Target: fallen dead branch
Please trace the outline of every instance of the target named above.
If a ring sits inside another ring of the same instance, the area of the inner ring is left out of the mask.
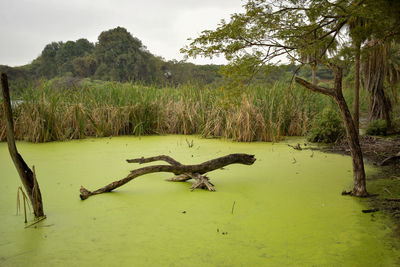
[[[380,164],[380,166],[383,166],[388,165],[395,161],[400,159],[400,153],[399,151],[396,155],[385,158]]]
[[[195,182],[191,189],[193,190],[197,188],[206,189],[210,191],[215,191],[214,185],[210,182],[208,177],[203,174],[226,166],[232,164],[237,164],[252,165],[255,161],[254,155],[242,154],[230,154],[225,156],[208,161],[195,165],[184,165],[169,156],[163,155],[147,158],[140,158],[127,160],[128,163],[137,163],[142,164],[157,161],[164,161],[170,164],[168,165],[157,165],[145,167],[133,170],[131,172],[128,176],[120,180],[111,183],[101,188],[94,191],[89,191],[81,185],[80,192],[80,198],[84,200],[93,195],[109,192],[127,183],[135,178],[146,174],[158,172],[170,172],[177,175],[167,180],[172,181],[186,181],[194,178]]]

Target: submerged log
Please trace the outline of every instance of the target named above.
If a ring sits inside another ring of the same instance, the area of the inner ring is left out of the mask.
[[[226,166],[232,164],[237,164],[252,165],[255,161],[254,155],[242,154],[231,154],[208,161],[195,165],[184,165],[169,156],[163,155],[147,158],[140,158],[127,160],[128,163],[137,163],[142,164],[157,161],[165,161],[171,165],[155,165],[132,170],[128,176],[120,180],[111,183],[101,188],[94,191],[89,191],[81,185],[80,192],[80,198],[84,200],[93,195],[109,192],[127,183],[136,177],[151,173],[160,172],[167,172],[174,173],[176,176],[167,180],[172,181],[186,181],[190,179],[195,179],[195,182],[192,187],[192,191],[197,188],[207,189],[210,191],[215,191],[213,184],[209,182],[209,178],[204,175],[206,173]]]
[[[3,72],[1,75],[2,90],[4,107],[6,126],[7,141],[10,155],[12,159],[29,198],[32,204],[33,209],[36,217],[40,217],[44,216],[42,198],[40,190],[35,174],[34,169],[33,171],[29,168],[20,154],[19,154],[15,144],[14,132],[14,128],[11,105],[8,83],[7,75]]]

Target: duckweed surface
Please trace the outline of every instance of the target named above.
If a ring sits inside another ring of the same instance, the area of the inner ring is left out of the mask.
[[[366,208],[364,200],[339,195],[343,189],[350,189],[352,184],[351,161],[349,157],[306,150],[297,151],[287,146],[287,142],[294,143],[303,141],[293,139],[279,143],[235,143],[228,141],[199,139],[191,136],[161,136],[155,137],[123,137],[48,143],[42,144],[18,143],[19,150],[29,165],[35,165],[44,201],[45,212],[48,218],[33,227],[25,228],[23,215],[16,216],[16,191],[21,182],[9,156],[6,143],[0,143],[0,266],[9,266],[203,266],[394,266],[400,262],[399,243],[392,233],[392,226],[389,220],[380,214],[364,214],[360,211]],[[163,154],[169,155],[185,164],[201,162],[230,153],[248,153],[256,155],[257,160],[253,166],[234,165],[209,173],[210,180],[216,185],[217,193],[199,190],[191,192],[189,182],[178,183],[163,181],[172,174],[158,173],[139,177],[113,192],[92,197],[82,202],[79,197],[79,189],[82,184],[91,191],[114,180],[122,178],[139,165],[126,163],[124,159]],[[187,145],[186,139],[194,143],[193,148]],[[375,171],[367,167],[368,174]]]

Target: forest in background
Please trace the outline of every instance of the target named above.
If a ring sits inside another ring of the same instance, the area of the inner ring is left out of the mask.
[[[99,35],[97,43],[92,43],[83,38],[75,41],[59,42],[53,42],[45,46],[40,55],[29,64],[17,67],[11,67],[0,64],[0,71],[8,74],[12,89],[17,91],[39,80],[48,80],[55,79],[67,86],[72,85],[84,78],[89,78],[93,80],[126,82],[132,82],[162,87],[169,86],[176,86],[188,83],[212,86],[219,86],[225,83],[228,78],[224,74],[224,65],[197,65],[183,61],[172,60],[168,61],[151,53],[141,41],[122,27],[118,27],[103,32]],[[266,84],[271,85],[277,81],[290,80],[296,69],[295,64],[284,64],[277,66],[270,66],[263,71],[258,72],[250,81],[254,84]],[[317,77],[322,81],[334,78],[328,67],[320,66],[317,71]],[[300,71],[299,75],[306,78],[311,78],[311,67],[307,66]]]

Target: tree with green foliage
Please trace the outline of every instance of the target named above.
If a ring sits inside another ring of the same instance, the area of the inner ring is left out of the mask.
[[[73,73],[77,76],[82,78],[85,77],[91,77],[95,73],[97,66],[97,62],[95,56],[91,54],[87,54],[87,55],[79,57],[74,58],[72,61]]]
[[[150,55],[145,49],[140,40],[132,36],[125,28],[117,27],[117,28],[102,32],[98,38],[98,42],[96,45],[95,52],[96,58],[101,67],[102,68],[95,73],[99,76],[104,76],[98,78],[103,78],[120,81],[130,81],[143,80],[148,72],[148,66],[147,66]]]
[[[217,30],[206,30],[188,46],[180,50],[190,56],[195,57],[199,55],[211,57],[215,55],[222,54],[230,61],[230,65],[234,70],[248,74],[249,67],[256,72],[262,66],[277,60],[280,56],[285,55],[293,62],[301,61],[301,55],[314,55],[314,61],[330,66],[335,76],[335,88],[326,88],[314,85],[298,77],[296,79],[297,83],[313,91],[328,95],[333,98],[338,105],[345,125],[347,137],[353,160],[353,171],[354,183],[352,194],[356,196],[368,196],[365,183],[365,174],[361,149],[359,143],[357,130],[347,105],[342,94],[342,72],[341,61],[337,50],[328,52],[337,41],[339,48],[345,45],[342,41],[349,38],[348,33],[343,30],[351,18],[358,17],[366,18],[373,22],[370,30],[383,38],[399,34],[399,30],[394,27],[400,18],[391,16],[389,21],[378,16],[388,15],[388,2],[396,3],[392,1],[380,0],[376,1],[370,0],[359,1],[341,0],[330,1],[320,0],[304,0],[300,1],[280,0],[250,0],[244,5],[245,13],[233,14],[229,22],[222,20]],[[308,37],[318,30],[324,33],[311,38]]]
[[[38,61],[39,63],[37,71],[38,76],[43,76],[47,78],[51,78],[57,75],[57,62],[56,57],[61,44],[56,42],[52,42],[51,44],[46,45],[41,54]]]
[[[38,59],[34,60],[34,61],[29,68],[33,69],[37,77],[53,78],[57,76],[62,76],[68,73],[76,75],[73,62],[75,58],[82,57],[92,54],[94,50],[94,45],[86,39],[80,39],[75,42],[74,41],[60,42],[53,42],[50,44],[46,45]]]

